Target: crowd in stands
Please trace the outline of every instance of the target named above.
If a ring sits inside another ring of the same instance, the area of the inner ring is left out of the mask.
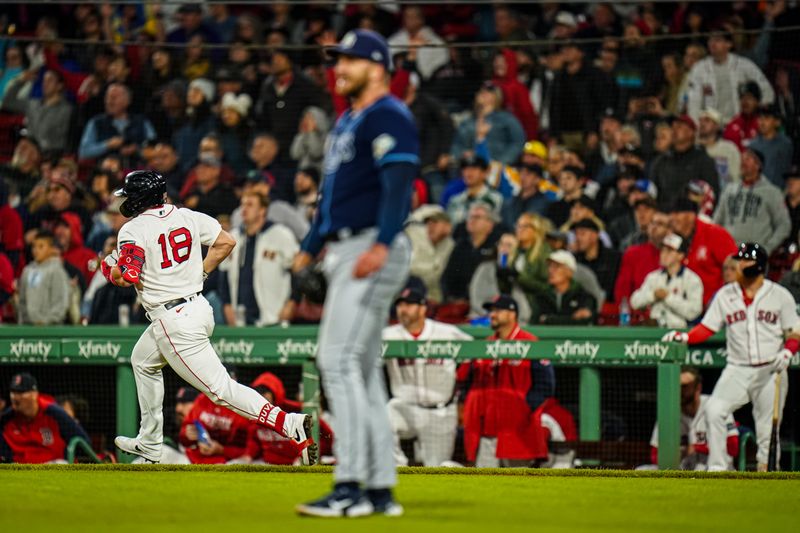
[[[326,134],[347,103],[333,91],[335,77],[323,49],[354,28],[372,28],[386,36],[395,56],[390,91],[409,105],[420,131],[421,161],[407,233],[413,245],[412,274],[423,281],[432,316],[456,324],[485,315],[481,304],[496,293],[515,295],[522,324],[616,324],[620,320],[678,328],[695,322],[724,280],[726,259],[741,241],[757,241],[773,253],[771,276],[792,287],[800,226],[799,116],[800,72],[787,28],[800,18],[800,9],[780,1],[763,3],[667,4],[398,5],[391,3],[324,6],[195,4],[3,6],[0,11],[5,37],[0,40],[0,149],[7,152],[0,171],[0,296],[3,321],[32,324],[144,322],[134,292],[109,285],[95,271],[125,220],[113,193],[129,169],[151,167],[166,177],[169,201],[214,216],[238,238],[235,253],[205,284],[218,323],[261,326],[319,321],[321,306],[298,293],[287,270],[314,214],[323,168]]]

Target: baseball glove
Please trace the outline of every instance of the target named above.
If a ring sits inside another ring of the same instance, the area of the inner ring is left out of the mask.
[[[305,296],[308,301],[315,304],[323,304],[325,300],[327,289],[327,281],[321,269],[321,265],[317,263],[308,266],[296,273],[293,277],[294,288],[300,295]]]

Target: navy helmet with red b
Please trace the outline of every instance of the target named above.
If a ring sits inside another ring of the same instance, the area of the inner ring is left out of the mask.
[[[737,260],[750,260],[755,261],[755,264],[747,267],[742,270],[743,274],[747,277],[755,277],[766,273],[768,261],[768,254],[765,248],[757,243],[747,242],[740,243],[737,253],[733,257]]]
[[[136,170],[127,174],[122,188],[114,192],[115,196],[126,198],[120,207],[120,213],[124,216],[129,218],[137,215],[150,208],[163,204],[166,191],[166,181],[160,174],[152,170]]]

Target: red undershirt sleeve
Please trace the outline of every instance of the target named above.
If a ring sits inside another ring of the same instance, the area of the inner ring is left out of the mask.
[[[705,341],[709,338],[714,335],[715,332],[702,324],[700,324],[691,329],[688,333],[688,344],[692,345],[701,343]]]

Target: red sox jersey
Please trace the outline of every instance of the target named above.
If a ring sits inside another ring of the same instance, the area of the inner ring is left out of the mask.
[[[409,403],[430,407],[448,403],[452,399],[456,380],[456,364],[452,352],[458,347],[454,346],[442,348],[449,353],[437,350],[435,354],[430,353],[438,347],[427,350],[425,345],[417,345],[419,355],[428,353],[431,357],[424,359],[419,358],[401,359],[394,358],[386,360],[386,364],[392,396]],[[393,325],[384,329],[382,336],[383,340],[425,341],[430,340],[472,340],[472,337],[454,326],[426,318],[421,334],[415,337],[400,324]],[[443,359],[441,355],[448,357]]]
[[[750,304],[745,301],[742,289],[738,283],[731,283],[724,286],[718,291],[702,321],[702,325],[715,332],[726,326],[727,350],[727,362],[734,365],[747,366],[761,365],[772,362],[783,347],[784,331],[797,330],[800,326],[800,318],[797,314],[795,300],[787,289],[769,280],[765,280]]]
[[[38,414],[32,419],[28,419],[8,408],[0,417],[0,462],[30,463],[37,464],[65,459],[65,450],[68,442],[75,437],[80,437],[89,442],[89,438],[84,429],[59,406],[40,394]]]
[[[680,421],[681,427],[681,440],[682,444],[692,445],[696,453],[703,455],[708,455],[708,444],[707,439],[708,427],[706,415],[706,408],[710,395],[702,394],[700,397],[700,404],[694,418],[682,413]],[[734,438],[738,438],[738,430],[733,415],[729,413],[725,420],[727,428],[727,436],[729,441]],[[650,442],[651,447],[657,449],[659,435],[657,422],[654,427]],[[727,455],[728,468],[732,470],[733,462],[733,456]],[[655,456],[653,462],[657,463],[657,456]]]
[[[186,447],[187,456],[192,463],[209,464],[221,464],[244,455],[247,443],[248,432],[251,425],[250,421],[228,409],[214,404],[206,395],[200,395],[195,401],[191,410],[185,419],[180,434],[181,443]],[[208,432],[210,437],[221,444],[224,449],[222,455],[205,456],[195,447],[197,443],[188,439],[186,435],[186,429],[189,425],[193,425],[196,421],[200,422]]]
[[[123,225],[118,236],[118,246],[131,243],[144,248],[145,260],[140,279],[144,288],[139,292],[144,307],[148,312],[168,301],[196,294],[202,291],[203,287],[202,245],[211,246],[216,240],[221,230],[220,224],[210,216],[184,208],[178,208],[173,205],[165,205],[148,209]]]

